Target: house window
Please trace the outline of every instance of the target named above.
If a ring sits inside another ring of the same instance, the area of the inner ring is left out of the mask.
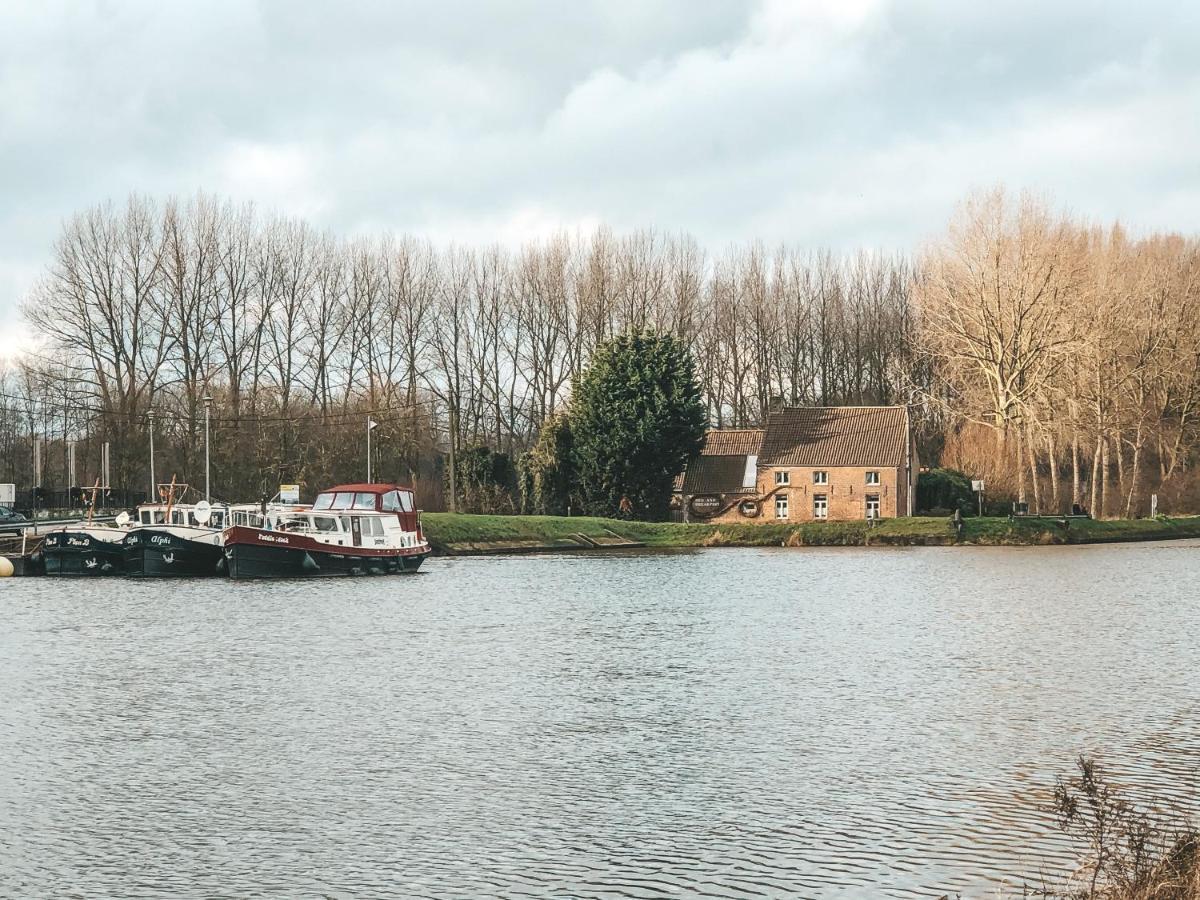
[[[880,517],[880,500],[878,494],[868,494],[866,497],[866,517],[869,519],[876,519]]]
[[[813,515],[814,519],[826,519],[828,515],[828,510],[827,495],[823,494],[813,494]]]
[[[775,498],[775,515],[777,519],[785,519],[789,518],[789,506],[787,494],[778,494]]]
[[[778,486],[790,484],[790,472],[785,470],[777,470],[775,473],[775,484]]]
[[[822,485],[828,484],[828,473],[825,471],[813,471],[813,484]]]
[[[880,485],[880,476],[878,471],[867,471],[865,474],[865,483],[868,485]]]

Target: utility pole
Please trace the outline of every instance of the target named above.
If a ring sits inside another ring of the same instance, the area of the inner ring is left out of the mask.
[[[452,400],[450,404],[449,415],[450,422],[449,445],[449,481],[450,489],[449,508],[450,512],[457,512],[457,453],[456,442],[458,427],[458,421],[457,404]]]
[[[210,480],[210,416],[213,399],[210,395],[206,395],[202,398],[205,405],[205,497],[206,501],[211,503]]]

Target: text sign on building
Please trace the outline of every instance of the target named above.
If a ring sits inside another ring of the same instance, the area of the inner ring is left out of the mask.
[[[702,518],[712,516],[718,513],[722,506],[720,497],[713,495],[697,495],[691,498],[689,505],[692,513],[697,516]]]
[[[279,491],[280,502],[284,503],[297,504],[300,502],[300,486],[297,484],[280,484]]]

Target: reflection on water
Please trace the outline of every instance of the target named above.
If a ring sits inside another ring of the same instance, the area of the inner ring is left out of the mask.
[[[1106,548],[735,550],[587,557],[432,560],[422,576],[315,583],[142,583],[11,579],[0,584],[0,896],[160,897],[657,896],[934,896],[948,890],[978,896],[1062,865],[1066,849],[1040,806],[1077,752],[1096,752],[1132,789],[1196,807],[1199,748],[1194,664],[1200,631],[1195,542]]]

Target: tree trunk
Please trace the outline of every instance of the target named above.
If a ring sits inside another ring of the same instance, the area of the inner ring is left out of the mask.
[[[1136,434],[1129,483],[1129,490],[1126,501],[1125,518],[1132,518],[1138,505],[1139,479],[1143,438],[1143,426],[1139,423]]]
[[[1072,503],[1073,507],[1082,503],[1080,471],[1080,459],[1078,433],[1074,432],[1072,438]]]
[[[1018,503],[1026,503],[1026,498],[1025,472],[1022,449],[1023,438],[1022,431],[1019,427],[1016,431],[1016,437],[1014,458],[1018,484]]]
[[[1100,506],[1101,518],[1108,518],[1108,508],[1110,505],[1109,499],[1110,491],[1110,452],[1109,443],[1106,436],[1102,438],[1102,450],[1101,475],[1102,484]]]
[[[1034,511],[1036,515],[1041,515],[1041,494],[1034,441],[1031,434],[1026,441],[1033,493],[1034,503]]]
[[[449,465],[450,469],[449,476],[449,512],[457,512],[457,442],[458,420],[456,404],[452,401],[449,412]]]
[[[1102,461],[1102,446],[1103,438],[1098,431],[1090,476],[1091,480],[1091,496],[1089,506],[1092,515],[1098,518],[1102,518],[1102,511],[1100,507],[1102,503],[1101,491],[1102,487],[1100,473]]]
[[[1057,453],[1057,445],[1053,431],[1048,435],[1048,444],[1050,467],[1051,489],[1051,507],[1054,514],[1061,513],[1060,496],[1059,471]]]

